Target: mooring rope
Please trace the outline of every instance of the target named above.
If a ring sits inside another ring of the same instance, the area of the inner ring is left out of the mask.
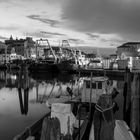
[[[114,107],[115,103],[113,103],[112,106],[108,107],[109,108],[104,109],[97,104],[95,105],[95,109],[102,113],[103,117],[104,120],[107,121],[105,117],[104,112],[110,110]]]
[[[97,104],[96,103],[95,107],[99,112],[101,112],[101,113],[111,109],[114,107],[115,103],[113,103],[112,106],[108,107],[109,108],[104,109]]]

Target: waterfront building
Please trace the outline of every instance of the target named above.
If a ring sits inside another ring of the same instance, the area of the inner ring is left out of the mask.
[[[132,57],[138,57],[139,56],[140,48],[140,42],[128,42],[121,45],[122,46],[117,47],[117,51],[116,51],[118,59],[124,59],[122,60]]]
[[[31,37],[26,37],[26,39],[16,39],[18,38],[14,39],[13,38],[11,35],[10,39],[6,40],[5,39],[5,43],[7,46],[7,53],[10,54],[11,54],[13,49],[14,49],[16,54],[22,56],[26,57],[24,58],[29,58],[31,56],[32,50],[33,48],[35,51],[35,43]]]
[[[117,54],[111,54],[110,56],[110,60],[113,62],[115,62],[117,58]]]
[[[3,42],[0,41],[0,54],[5,54],[6,46]]]
[[[5,54],[6,54],[6,51],[7,51],[7,46],[3,42],[0,41],[0,63],[4,63],[6,59],[5,57],[8,57],[8,55],[6,56]],[[7,59],[9,59],[7,58]]]

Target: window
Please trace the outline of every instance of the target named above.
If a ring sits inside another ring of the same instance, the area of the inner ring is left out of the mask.
[[[99,82],[98,85],[98,89],[102,89],[102,82]]]
[[[96,89],[96,83],[92,83],[92,88],[95,89]]]
[[[90,88],[90,81],[86,81],[86,88]],[[96,89],[96,83],[92,83],[92,89]]]
[[[90,81],[86,81],[86,88],[90,88]]]

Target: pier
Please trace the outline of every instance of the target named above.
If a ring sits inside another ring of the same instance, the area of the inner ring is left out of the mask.
[[[93,73],[93,75],[98,76],[107,76],[111,79],[118,80],[124,80],[125,75],[127,70],[118,70],[104,69],[79,69],[76,71],[82,74],[80,75],[91,75],[89,74]],[[130,72],[131,75],[134,75],[132,74],[134,73]]]

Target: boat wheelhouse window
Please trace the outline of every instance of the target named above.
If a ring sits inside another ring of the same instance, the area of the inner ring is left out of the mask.
[[[98,82],[98,89],[102,89],[102,82]]]
[[[90,81],[86,81],[86,88],[90,88]],[[92,83],[92,89],[96,89],[96,83]]]
[[[86,81],[86,88],[90,88],[90,81]]]
[[[96,89],[96,83],[92,83],[92,88],[95,89]]]

